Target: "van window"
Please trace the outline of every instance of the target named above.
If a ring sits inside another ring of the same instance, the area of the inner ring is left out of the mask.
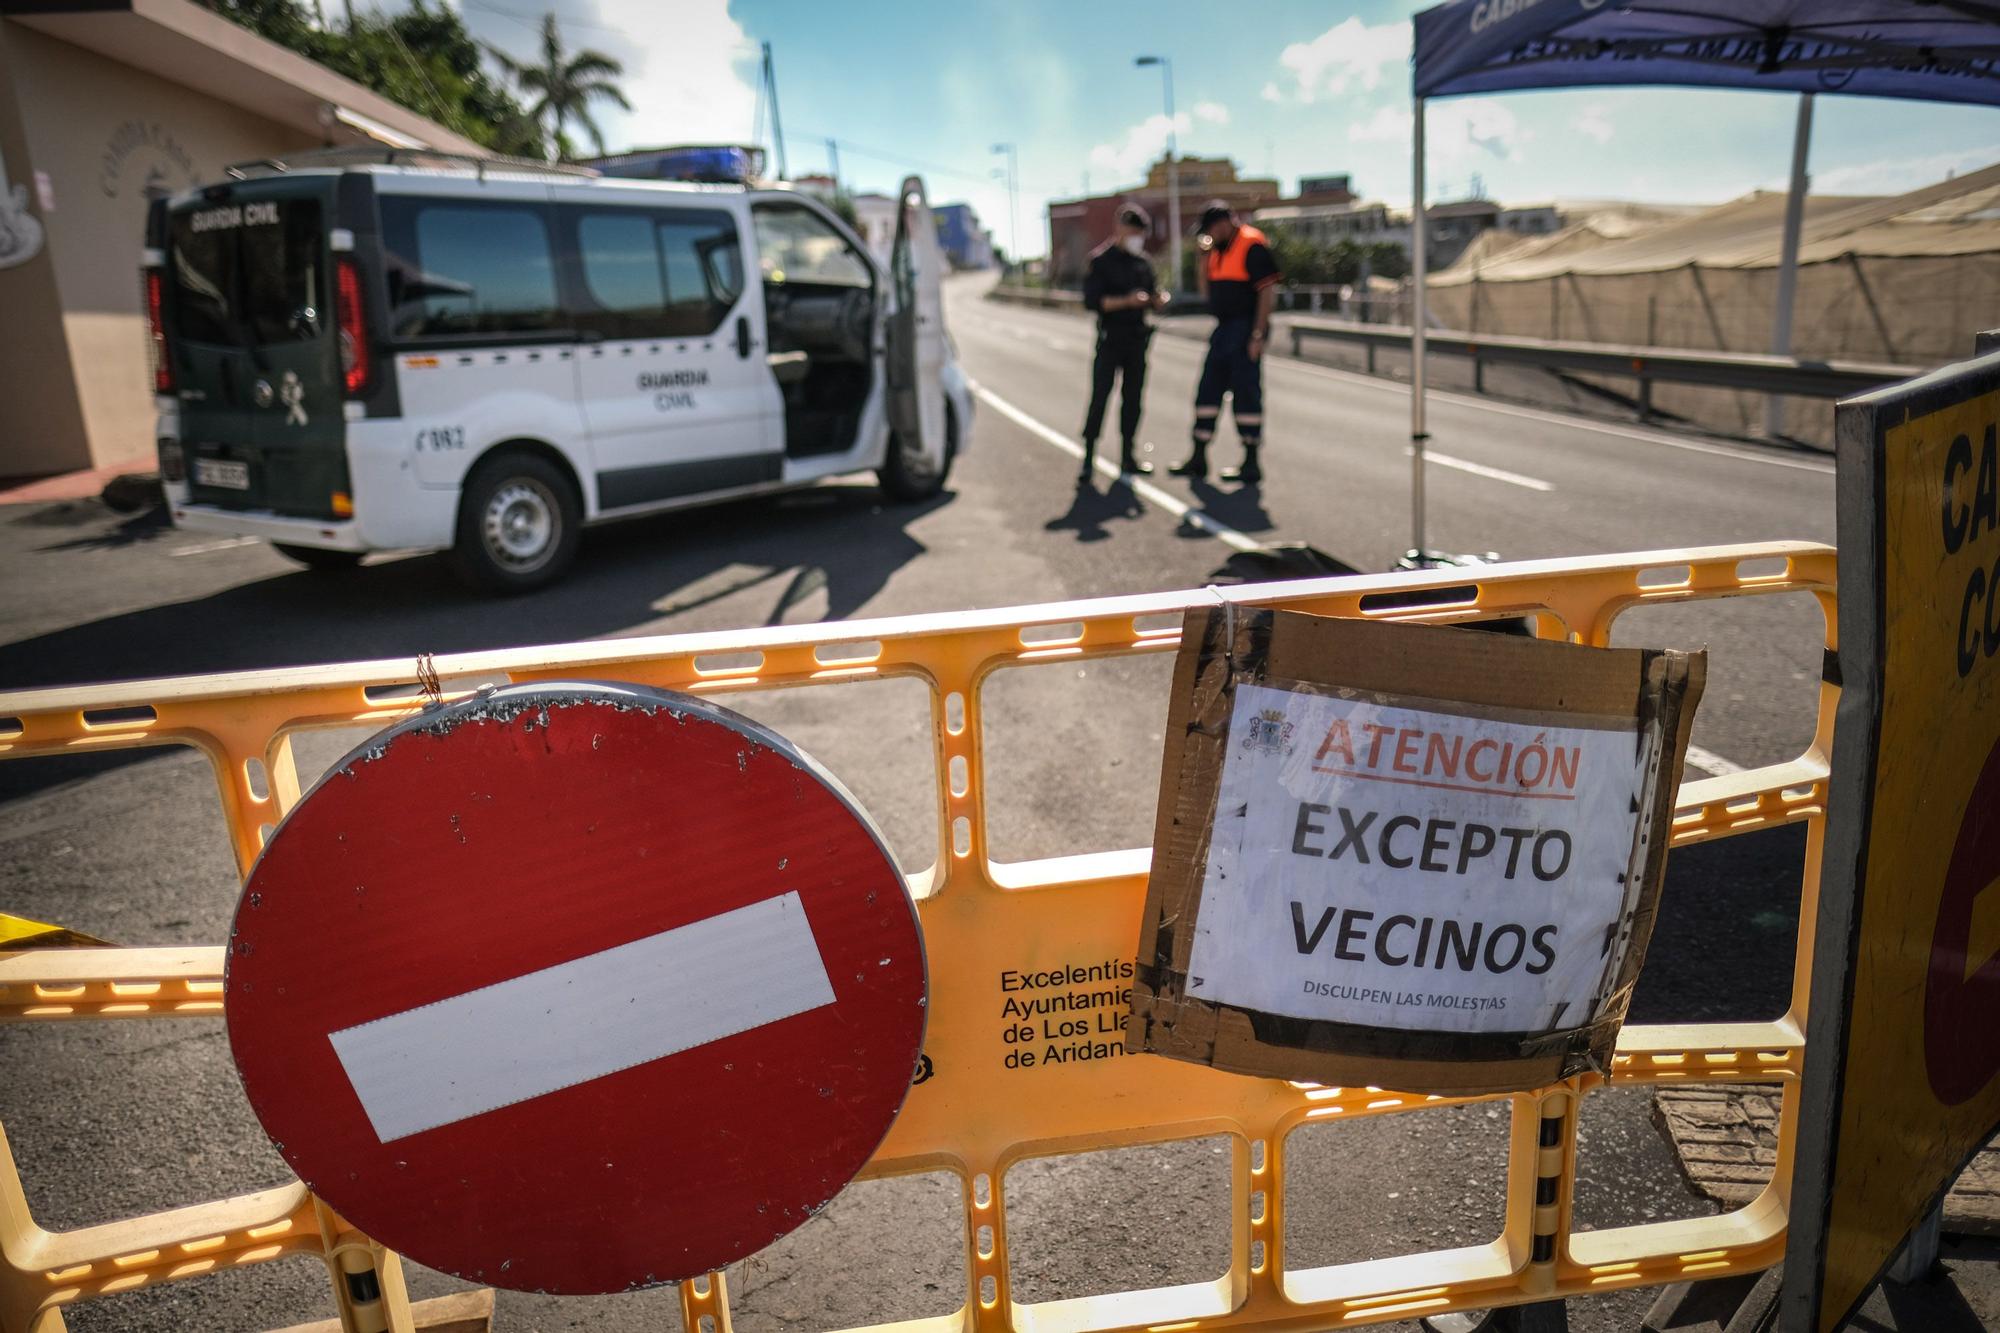
[[[531,334],[567,328],[559,302],[549,230],[543,210],[531,205],[475,204],[387,195],[381,205],[388,256],[392,335],[399,338],[445,338],[470,335]]]
[[[616,209],[568,209],[575,217],[575,242],[589,308],[578,312],[578,324],[612,337],[690,337],[711,334],[723,323],[741,291],[741,256],[734,220],[725,212]]]
[[[586,284],[593,302],[604,312],[622,314],[657,313],[666,306],[666,293],[652,218],[639,212],[608,212],[583,215],[578,224],[578,245]]]
[[[771,283],[805,283],[849,287],[872,287],[870,268],[851,244],[832,225],[811,210],[791,205],[759,206],[754,213],[762,279]]]
[[[174,215],[171,223],[169,264],[175,332],[188,341],[223,346],[271,345],[317,338],[325,325],[325,264],[321,206],[316,199],[287,199],[195,204]]]

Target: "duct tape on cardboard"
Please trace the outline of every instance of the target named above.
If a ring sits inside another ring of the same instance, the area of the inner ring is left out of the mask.
[[[1227,607],[1188,612],[1176,667],[1150,884],[1141,932],[1126,1047],[1250,1074],[1417,1092],[1472,1093],[1537,1088],[1587,1070],[1605,1070],[1645,954],[1659,898],[1675,792],[1705,674],[1705,654],[1647,649],[1603,649],[1439,627],[1377,623]]]

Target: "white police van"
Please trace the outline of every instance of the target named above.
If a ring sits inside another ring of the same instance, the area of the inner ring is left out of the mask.
[[[373,551],[445,549],[474,584],[501,591],[534,588],[558,578],[573,558],[582,524],[809,485],[829,476],[872,469],[890,495],[910,501],[936,494],[969,438],[973,404],[944,332],[940,287],[943,265],[921,180],[904,182],[898,235],[887,272],[821,202],[789,190],[618,180],[522,165],[350,152],[236,169],[232,180],[154,203],[149,219],[145,278],[154,353],[161,467],[173,521],[186,528],[264,538],[309,568],[340,568]]]

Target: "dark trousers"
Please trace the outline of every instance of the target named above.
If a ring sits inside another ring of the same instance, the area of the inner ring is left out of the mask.
[[[1128,445],[1135,443],[1142,410],[1148,348],[1152,330],[1144,326],[1112,326],[1099,328],[1093,365],[1092,397],[1082,435],[1086,442],[1095,442],[1099,437],[1114,381],[1122,376],[1120,407],[1121,440]]]
[[[1261,360],[1253,360],[1247,352],[1255,321],[1245,318],[1219,321],[1213,331],[1197,390],[1193,436],[1196,446],[1204,450],[1214,435],[1225,392],[1231,396],[1232,412],[1240,440],[1247,449],[1255,449],[1261,442],[1262,413]]]

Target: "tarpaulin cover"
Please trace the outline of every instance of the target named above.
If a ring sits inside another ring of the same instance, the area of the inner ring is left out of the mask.
[[[1674,85],[1849,94],[2000,105],[2000,3],[1988,0],[1609,0],[1455,0],[1415,15],[1413,91],[1419,97],[1587,85]]]

